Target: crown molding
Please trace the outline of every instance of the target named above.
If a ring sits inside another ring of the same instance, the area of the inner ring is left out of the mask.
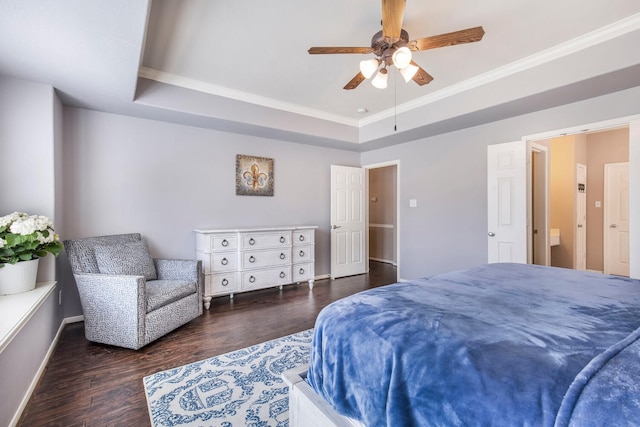
[[[550,48],[466,80],[442,89],[425,96],[369,116],[359,120],[359,128],[393,116],[397,114],[406,112],[490,83],[512,75],[544,64],[569,55],[640,29],[640,13],[623,19]]]
[[[197,91],[252,104],[320,119],[351,126],[358,127],[358,120],[327,112],[302,106],[297,104],[285,102],[274,99],[253,94],[194,79],[173,74],[147,67],[141,66],[139,70],[138,76],[144,78],[167,84]]]
[[[436,102],[441,100],[539,66],[640,29],[640,13],[628,17],[550,48],[479,75],[442,89],[427,95],[399,105],[361,119],[354,119],[303,106],[253,94],[165,72],[147,67],[141,66],[138,73],[139,77],[218,96],[266,107],[359,128]]]

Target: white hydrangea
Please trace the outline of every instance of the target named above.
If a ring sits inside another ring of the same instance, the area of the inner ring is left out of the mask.
[[[8,263],[15,264],[16,262],[23,261],[40,257],[45,253],[51,253],[56,255],[62,250],[59,235],[55,234],[52,221],[48,217],[40,215],[30,215],[20,212],[15,212],[0,218],[0,267]],[[34,247],[34,242],[38,245]]]
[[[37,231],[42,231],[47,230],[52,228],[53,224],[48,218],[44,216],[33,215],[31,216],[21,217],[15,220],[10,226],[10,231],[15,234],[26,235],[30,235]]]
[[[16,221],[10,226],[10,231],[15,234],[25,235],[29,235],[37,231],[35,220],[30,217],[28,218]]]
[[[27,214],[19,212],[12,212],[14,213],[1,217],[0,218],[0,228],[6,227],[8,225],[14,222],[24,218],[27,218],[28,216]]]

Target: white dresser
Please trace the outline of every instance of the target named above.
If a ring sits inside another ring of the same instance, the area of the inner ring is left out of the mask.
[[[308,281],[310,289],[313,289],[315,273],[315,230],[318,226],[285,226],[281,227],[233,229],[195,229],[196,237],[196,257],[202,261],[205,278],[204,303],[205,308],[209,309],[212,296],[228,295],[232,298],[235,293],[283,285]]]

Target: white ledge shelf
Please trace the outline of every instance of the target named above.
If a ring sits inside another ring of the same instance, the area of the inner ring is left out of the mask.
[[[38,283],[34,289],[30,291],[9,295],[0,295],[0,354],[4,349],[19,332],[42,304],[53,291],[57,282],[53,281]]]

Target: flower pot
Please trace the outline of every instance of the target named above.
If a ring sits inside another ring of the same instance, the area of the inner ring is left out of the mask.
[[[39,259],[33,259],[28,261],[22,261],[15,264],[5,264],[4,267],[0,268],[0,295],[14,294],[31,290],[35,288]]]

